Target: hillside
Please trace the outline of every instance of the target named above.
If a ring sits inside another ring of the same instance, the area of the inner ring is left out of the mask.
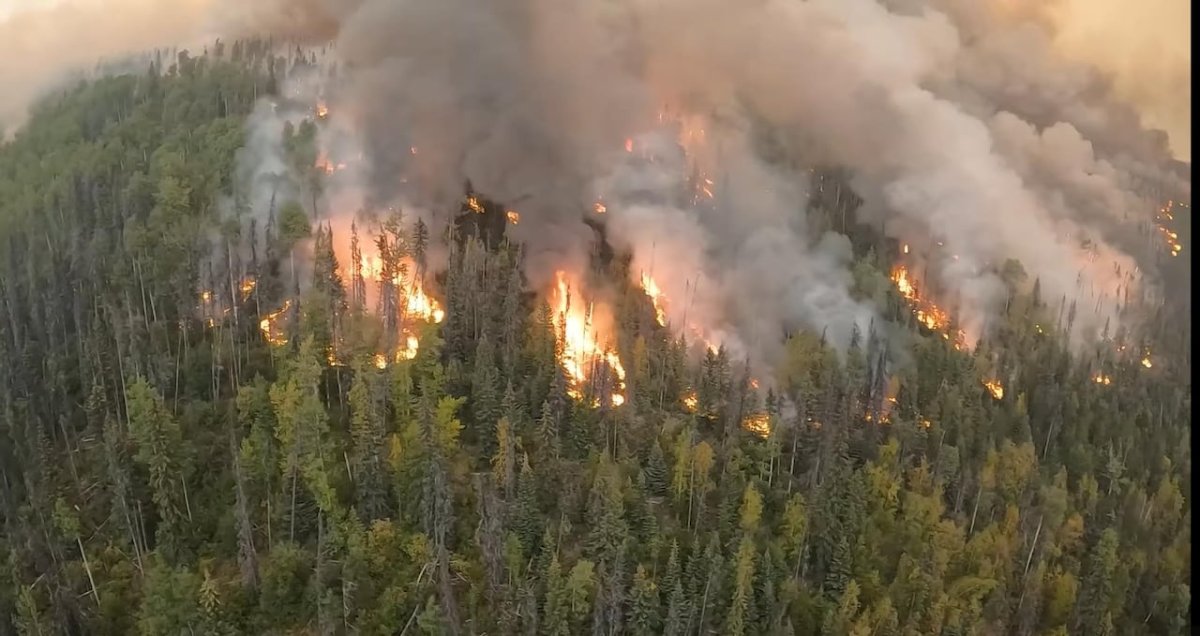
[[[240,41],[197,56],[163,57],[144,72],[95,79],[44,102],[0,156],[0,634],[873,634],[1190,634],[1190,294],[1144,310],[1141,323],[1079,347],[1067,343],[1076,304],[1045,297],[1016,260],[1005,264],[1005,310],[974,348],[961,343],[952,316],[898,281],[909,249],[856,217],[859,202],[838,170],[817,170],[823,193],[808,205],[809,223],[846,232],[852,248],[853,297],[876,308],[880,327],[855,333],[843,351],[815,331],[797,327],[773,351],[777,365],[751,365],[728,349],[673,335],[628,253],[605,242],[605,217],[594,214],[592,261],[550,290],[529,282],[522,244],[508,236],[521,214],[470,190],[440,229],[393,208],[352,229],[334,225],[315,204],[327,172],[315,138],[322,114],[280,136],[297,196],[270,200],[267,216],[237,170],[254,108],[312,62],[303,55],[279,57],[263,42]],[[589,292],[609,301],[613,347],[592,342]],[[1172,204],[1163,231],[1181,233],[1187,259],[1190,207]],[[1179,261],[1163,253],[1164,275],[1184,278]]]

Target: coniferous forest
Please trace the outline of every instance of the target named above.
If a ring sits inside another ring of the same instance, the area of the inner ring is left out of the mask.
[[[617,251],[596,249],[587,277],[615,286],[615,346],[624,365],[623,404],[613,406],[614,376],[598,370],[584,387],[573,385],[559,360],[564,344],[551,305],[523,277],[521,245],[504,240],[504,210],[464,211],[445,233],[393,218],[378,237],[353,237],[379,246],[384,282],[400,274],[420,280],[445,311],[401,334],[386,309],[397,290],[337,261],[331,233],[306,200],[279,201],[266,225],[230,222],[226,204],[241,197],[234,170],[247,116],[305,58],[281,56],[263,42],[238,41],[196,55],[161,55],[144,70],[89,80],[45,101],[0,152],[0,634],[586,634],[1077,635],[1190,633],[1190,313],[1166,301],[1138,329],[1077,350],[1063,340],[1076,308],[1041,296],[1015,262],[1005,269],[1010,293],[1003,315],[972,351],[924,327],[888,276],[899,246],[854,221],[854,196],[814,198],[809,222],[845,229],[855,246],[854,293],[872,300],[905,338],[862,332],[841,352],[806,330],[788,335],[772,378],[752,377],[745,364],[721,348],[700,356],[656,321],[653,305]],[[303,174],[314,165],[311,128],[286,129],[285,145]],[[435,268],[426,255],[435,247],[449,256]]]

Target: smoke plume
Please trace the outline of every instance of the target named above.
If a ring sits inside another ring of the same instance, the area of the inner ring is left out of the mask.
[[[264,3],[198,0],[159,10],[146,1],[122,0],[145,20],[136,37],[113,30],[113,45],[44,60],[41,70],[19,69],[18,88],[0,112],[12,114],[51,68],[215,30],[229,37],[259,32],[313,44],[331,41],[342,70],[335,94],[325,95],[348,130],[322,133],[323,148],[342,154],[334,139],[353,138],[364,159],[336,176],[322,203],[337,220],[365,208],[402,206],[437,221],[435,210],[455,210],[464,185],[521,213],[511,232],[528,246],[528,271],[535,285],[549,285],[556,269],[579,266],[593,234],[583,221],[600,197],[612,241],[633,253],[635,270],[659,287],[671,327],[766,360],[781,333],[800,326],[825,331],[838,343],[870,325],[874,312],[852,294],[847,239],[806,225],[807,166],[843,165],[864,202],[860,216],[924,256],[929,287],[938,289],[971,336],[980,336],[1005,300],[1004,262],[1015,258],[1048,297],[1080,303],[1077,324],[1090,331],[1125,315],[1125,299],[1160,254],[1134,238],[1151,219],[1159,197],[1189,198],[1187,167],[1172,159],[1167,135],[1142,124],[1162,122],[1182,157],[1177,123],[1187,65],[1171,57],[1161,74],[1137,74],[1084,43],[1085,27],[1112,32],[1112,22],[1091,20],[1100,10],[1077,1],[829,0],[622,0],[616,1],[486,0],[274,0]],[[60,13],[77,19],[95,6],[76,0]],[[1155,49],[1128,45],[1143,69]],[[1140,28],[1121,31],[1124,43],[1148,35]],[[40,36],[31,34],[15,51],[33,51]],[[273,125],[268,114],[257,114],[250,127]],[[27,33],[50,14],[24,18]],[[1153,18],[1178,15],[1165,8]]]

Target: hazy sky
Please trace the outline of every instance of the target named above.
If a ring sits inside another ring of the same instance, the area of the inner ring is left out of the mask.
[[[170,38],[195,37],[202,27],[198,24],[220,0],[0,0],[0,90],[10,95],[0,98],[0,122],[9,118],[54,71],[92,63],[98,57],[172,44]],[[1056,0],[1052,5],[1061,50],[1073,58],[1099,66],[1113,75],[1118,92],[1136,104],[1148,125],[1168,131],[1176,157],[1190,161],[1190,0]],[[20,24],[5,24],[13,16],[40,9],[50,20],[19,19]],[[65,5],[59,11],[43,11],[55,5]],[[239,0],[250,4],[260,0]]]

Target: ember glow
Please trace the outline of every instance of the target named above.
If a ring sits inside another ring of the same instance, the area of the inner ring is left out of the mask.
[[[329,115],[329,110],[327,104],[323,101],[319,101],[315,107],[315,111],[317,118],[322,120],[326,119]]]
[[[1004,395],[1004,386],[996,379],[991,379],[984,381],[983,385],[987,389],[994,399],[1001,400]]]
[[[1153,364],[1150,356],[1148,355],[1141,360],[1141,364],[1144,368],[1149,369],[1153,367]]]
[[[508,222],[515,225],[520,223],[520,213],[514,210],[507,210],[506,213],[506,217]]]
[[[467,198],[467,205],[469,209],[478,214],[483,214],[485,211],[478,198],[472,195]]]
[[[1099,385],[1108,386],[1112,384],[1112,378],[1109,376],[1101,372],[1097,372],[1092,378],[1093,382]]]
[[[1174,202],[1169,200],[1165,205],[1158,210],[1157,221],[1157,229],[1170,253],[1173,257],[1177,257],[1182,251],[1182,246],[1179,241],[1177,232],[1170,229],[1166,224],[1174,220],[1173,212]]]
[[[560,270],[556,274],[556,284],[550,300],[554,313],[555,327],[562,337],[562,348],[560,362],[571,384],[568,394],[578,399],[584,395],[584,388],[596,369],[605,364],[615,375],[616,382],[613,388],[612,402],[615,407],[623,404],[626,372],[616,352],[601,345],[593,323],[593,307],[589,304],[585,309],[578,304],[572,305],[570,293],[571,286],[566,273]]]
[[[604,214],[607,212],[607,208],[605,204],[600,201],[596,201],[594,204],[593,209],[597,214]]]

